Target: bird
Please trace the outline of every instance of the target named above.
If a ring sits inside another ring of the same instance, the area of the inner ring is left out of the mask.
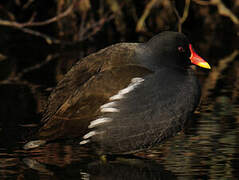
[[[199,103],[201,94],[200,85],[194,72],[191,66],[193,64],[207,69],[211,69],[210,65],[201,57],[196,53],[187,37],[182,33],[170,31],[164,31],[154,36],[148,41],[144,43],[118,43],[107,47],[89,55],[79,60],[66,74],[59,82],[49,97],[47,106],[44,112],[39,130],[36,135],[36,139],[25,144],[24,149],[30,149],[55,140],[77,139],[79,146],[89,146],[95,150],[98,154],[130,154],[149,149],[161,143],[168,138],[175,135],[184,128]]]

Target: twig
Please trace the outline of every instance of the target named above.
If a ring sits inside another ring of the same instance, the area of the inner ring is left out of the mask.
[[[13,21],[9,21],[0,19],[0,25],[4,26],[8,26],[15,27],[19,29],[20,28],[36,26],[42,26],[50,24],[59,20],[63,18],[64,17],[65,17],[71,13],[73,9],[73,4],[71,4],[67,9],[67,10],[54,17],[44,21],[38,22],[32,22],[32,17],[31,20],[25,23],[20,23]]]
[[[158,0],[151,0],[146,6],[142,15],[139,20],[137,24],[136,29],[137,32],[144,31],[144,27],[146,26],[144,26],[146,18],[147,18],[151,10]]]
[[[0,7],[1,13],[3,13],[7,15],[9,19],[13,20],[11,21],[15,20],[15,18],[14,14],[6,10],[6,8],[4,8],[1,4]]]
[[[219,14],[225,16],[229,17],[232,21],[234,24],[239,24],[239,21],[237,17],[233,14],[231,10],[227,8],[221,0],[211,0],[211,4],[217,6]]]
[[[9,76],[7,79],[0,81],[0,84],[4,84],[11,83],[16,82],[14,83],[20,82],[24,82],[25,85],[27,81],[25,81],[21,80],[23,75],[29,72],[40,68],[48,63],[57,57],[58,57],[58,54],[53,54],[55,55],[48,55],[44,61],[37,64],[24,69],[24,70],[20,72],[15,75],[15,74],[14,72],[14,76]]]
[[[48,63],[57,57],[58,57],[58,54],[53,54],[55,55],[49,54],[51,55],[48,55],[44,61],[37,64],[33,66],[31,66],[27,68],[26,68],[22,71],[17,74],[14,78],[14,80],[18,80],[22,78],[23,75],[29,72],[40,68]]]
[[[175,6],[176,5],[173,5],[173,9],[178,19],[178,31],[181,32],[182,32],[182,25],[186,20],[188,16],[189,11],[190,3],[191,0],[185,0],[185,4],[184,11],[182,17],[180,16]]]
[[[204,2],[204,3],[200,0],[192,0],[196,3],[202,5],[213,5],[217,7],[218,11],[219,14],[223,16],[229,17],[233,23],[237,25],[239,24],[239,20],[237,16],[229,9],[227,8],[221,0],[212,0]]]
[[[73,9],[73,4],[75,3],[72,3],[67,9],[67,10],[52,18],[45,21],[39,22],[33,22],[34,18],[34,14],[28,22],[24,23],[20,23],[13,21],[0,20],[0,26],[7,26],[15,28],[29,34],[40,37],[46,40],[47,43],[50,44],[54,43],[57,44],[61,43],[68,44],[72,44],[69,42],[63,42],[60,40],[49,36],[43,33],[27,28],[27,27],[38,26],[42,26],[47,25],[51,23],[55,22],[64,17],[65,17],[71,13]],[[81,32],[81,37],[84,37],[78,40],[78,42],[81,41],[85,40],[97,33],[97,32],[101,30],[102,26],[107,22],[108,22],[114,18],[114,14],[108,15],[109,13],[106,14],[106,15],[97,22],[86,28],[84,29],[80,29],[84,32]],[[87,32],[91,31],[92,30],[87,36],[86,34]]]
[[[27,4],[24,4],[23,9],[27,9],[34,1],[35,0],[27,0],[29,1],[25,3]]]
[[[109,15],[108,18],[106,14],[105,17],[101,18],[98,22],[95,23],[83,30],[82,31],[81,33],[83,38],[80,39],[80,41],[81,41],[85,40],[94,35],[101,30],[102,27],[105,23],[110,21],[116,17],[114,16],[116,15],[113,14]],[[91,30],[93,31],[91,32],[87,35],[85,34]]]
[[[60,40],[49,36],[43,33],[36,31],[33,30],[28,28],[19,28],[15,27],[15,28],[20,30],[26,33],[36,36],[40,37],[46,40],[47,43],[50,44],[54,43],[57,44],[61,43],[61,42]]]
[[[218,80],[219,79],[222,72],[223,71],[228,67],[228,64],[232,62],[239,54],[239,50],[234,50],[233,53],[226,57],[220,60],[218,66],[213,68],[210,73],[206,80],[202,89],[202,96],[204,97],[208,97],[210,93],[210,90],[214,89]]]
[[[0,62],[6,60],[7,58],[8,57],[0,53]]]
[[[210,1],[206,1],[198,0],[194,0],[192,1],[200,5],[209,5],[210,3]]]
[[[35,14],[33,14],[33,15],[28,22],[24,23],[20,23],[13,21],[8,21],[0,19],[0,26],[6,26],[13,27],[22,31],[29,34],[40,37],[46,40],[47,43],[50,44],[54,43],[57,44],[61,42],[61,41],[55,38],[53,38],[43,33],[27,28],[27,27],[38,26],[42,26],[50,24],[59,20],[65,17],[71,13],[73,9],[73,4],[71,4],[67,9],[67,10],[62,13],[61,13],[58,15],[45,21],[39,22],[33,22]]]

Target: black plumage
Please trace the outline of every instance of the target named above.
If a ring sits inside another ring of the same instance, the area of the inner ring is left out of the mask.
[[[75,138],[79,139],[80,145],[91,144],[96,148],[97,152],[105,154],[124,154],[136,152],[152,146],[159,143],[166,138],[174,135],[183,128],[186,122],[190,117],[198,104],[200,97],[200,89],[199,84],[190,67],[191,63],[208,68],[208,64],[200,59],[200,64],[192,60],[193,53],[189,46],[189,42],[185,35],[175,32],[164,32],[157,35],[145,43],[121,43],[110,46],[86,57],[80,60],[65,76],[58,84],[49,97],[49,102],[42,120],[43,124],[37,135],[38,138],[48,141],[67,138]]]

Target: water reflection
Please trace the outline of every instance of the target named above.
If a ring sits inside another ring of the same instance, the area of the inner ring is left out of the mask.
[[[141,180],[154,180],[152,179],[167,180],[176,179],[176,176],[171,172],[167,170],[165,170],[163,166],[152,161],[143,160],[135,159],[136,160],[130,159],[128,159],[124,162],[115,162],[103,164],[101,163],[93,163],[88,166],[89,174],[91,175],[92,179],[121,179],[130,180],[134,179]]]
[[[18,158],[7,158],[0,163],[0,168],[4,170],[0,174],[2,178],[13,177],[23,179],[65,179],[85,179],[83,180],[92,179],[105,179],[103,180],[111,179],[128,180],[135,179],[140,180],[171,179],[176,179],[176,176],[170,171],[165,169],[161,164],[154,161],[135,157],[126,158],[124,157],[118,157],[115,159],[111,159],[106,162],[101,160],[96,156],[89,155],[89,151],[86,149],[81,149],[77,146],[66,146],[56,143],[54,144],[50,144],[39,150],[30,152],[16,151],[12,155],[16,157],[18,154]],[[23,156],[20,159],[21,152]]]

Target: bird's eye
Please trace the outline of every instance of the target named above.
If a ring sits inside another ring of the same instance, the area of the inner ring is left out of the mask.
[[[185,52],[185,49],[181,46],[179,46],[178,49],[179,52]]]

